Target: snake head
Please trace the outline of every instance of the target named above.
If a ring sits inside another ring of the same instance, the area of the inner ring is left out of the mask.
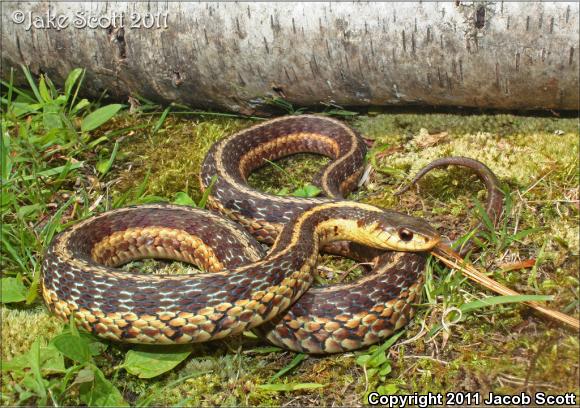
[[[343,201],[317,206],[306,212],[306,217],[322,218],[316,226],[323,244],[334,241],[343,240],[356,242],[360,244],[383,250],[406,251],[418,252],[431,250],[440,242],[441,238],[438,232],[428,223],[424,220],[393,211],[388,211],[366,204]]]
[[[384,211],[373,215],[372,219],[359,220],[359,225],[365,229],[368,235],[366,244],[381,249],[400,251],[429,251],[440,242],[441,237],[437,231],[429,223],[424,220],[393,211]]]

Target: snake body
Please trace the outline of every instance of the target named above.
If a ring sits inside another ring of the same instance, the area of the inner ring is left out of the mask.
[[[354,188],[363,169],[366,148],[363,141],[353,130],[336,120],[317,116],[306,115],[276,119],[244,130],[215,144],[205,158],[200,176],[203,190],[208,188],[213,177],[218,176],[207,201],[210,208],[233,219],[236,224],[203,210],[167,205],[147,205],[114,210],[85,220],[58,235],[49,248],[43,263],[42,295],[50,309],[63,318],[73,315],[78,323],[101,337],[132,343],[177,343],[198,342],[221,338],[252,328],[273,343],[292,350],[313,353],[331,353],[352,350],[377,342],[405,324],[413,313],[411,305],[419,297],[426,252],[435,246],[441,237],[425,222],[402,214],[342,200],[345,195]],[[251,171],[269,161],[299,152],[315,152],[331,157],[331,163],[321,171],[315,180],[327,197],[317,198],[279,197],[255,191],[245,182]],[[360,259],[376,259],[373,272],[354,283],[309,289],[318,252],[320,248]],[[149,257],[173,259],[196,264],[209,273],[193,275],[150,275],[123,272],[114,267],[132,260]],[[487,211],[493,220],[498,213],[497,196],[488,192],[497,188],[497,181],[487,167],[479,168],[467,158],[461,164],[473,168],[488,187]],[[273,245],[268,254],[239,224],[260,241]],[[387,249],[406,252],[383,252]]]
[[[135,343],[153,343],[162,344],[199,342],[222,338],[254,327],[273,318],[286,309],[302,295],[312,282],[312,270],[316,263],[319,245],[338,240],[351,240],[380,249],[419,251],[429,250],[440,240],[437,232],[424,221],[394,212],[386,212],[372,206],[348,202],[336,202],[313,207],[284,227],[272,249],[264,259],[229,269],[218,261],[221,257],[230,267],[244,261],[239,252],[250,258],[257,256],[252,247],[258,246],[229,222],[203,210],[167,205],[150,205],[114,210],[81,222],[57,236],[46,255],[43,264],[43,297],[53,312],[66,319],[73,313],[76,321],[89,331],[105,338]],[[201,265],[214,272],[190,275],[149,275],[123,272],[113,267],[131,260],[148,257],[172,259],[195,263],[197,259],[205,259]],[[328,345],[345,340],[341,336],[341,327],[336,327],[336,338],[328,339]],[[231,234],[241,238],[239,242],[226,246]],[[399,234],[400,230],[413,231],[413,240]]]

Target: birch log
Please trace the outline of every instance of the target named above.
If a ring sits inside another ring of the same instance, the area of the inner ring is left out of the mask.
[[[538,109],[578,110],[579,3],[540,2],[528,3],[505,2],[341,3],[281,3],[61,2],[2,2],[2,76],[7,77],[9,67],[25,64],[35,73],[45,72],[56,82],[62,82],[71,68],[83,67],[89,71],[83,91],[95,95],[105,91],[117,98],[139,95],[158,102],[178,102],[195,107],[210,108],[248,113],[260,108],[268,98],[277,96],[301,106],[331,103],[348,106],[381,105],[425,105],[479,107],[501,109]]]

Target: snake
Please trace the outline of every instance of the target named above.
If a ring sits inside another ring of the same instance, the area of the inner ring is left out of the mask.
[[[202,189],[208,191],[208,207],[213,211],[168,204],[148,204],[116,209],[88,218],[59,233],[48,247],[43,260],[41,287],[44,300],[50,310],[62,319],[72,319],[88,331],[108,340],[142,344],[172,344],[195,343],[219,339],[251,329],[274,344],[298,352],[325,354],[354,350],[380,341],[405,325],[414,314],[413,306],[420,298],[426,254],[443,239],[426,220],[365,204],[344,200],[345,196],[355,188],[364,168],[366,146],[359,134],[338,120],[313,114],[279,118],[250,127],[214,144],[203,162],[200,177]],[[314,179],[326,196],[317,198],[283,197],[263,193],[248,186],[247,176],[265,162],[300,152],[313,152],[330,157],[332,161]],[[375,267],[371,273],[352,283],[311,288],[320,250],[361,259],[374,259]],[[154,275],[120,270],[119,265],[142,258],[158,258],[182,261],[196,265],[205,272],[185,275]],[[453,163],[440,160],[429,165],[431,169],[448,164],[458,164],[473,168],[488,188],[486,210],[494,221],[501,208],[497,179],[485,165],[466,158],[455,158]],[[262,243],[272,245],[267,252]]]

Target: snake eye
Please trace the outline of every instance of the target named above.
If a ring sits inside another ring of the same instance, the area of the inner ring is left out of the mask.
[[[407,242],[412,240],[414,235],[413,232],[405,228],[400,228],[398,231],[398,235],[401,240]]]

